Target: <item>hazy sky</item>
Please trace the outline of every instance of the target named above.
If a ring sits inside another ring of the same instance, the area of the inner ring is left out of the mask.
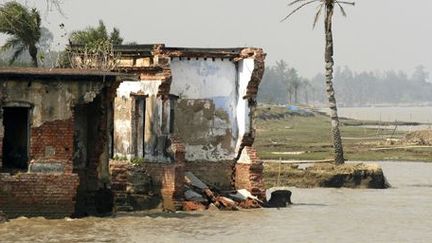
[[[51,30],[55,36],[55,43],[66,43],[67,38],[61,37],[62,32],[58,25],[64,22],[66,31],[78,30],[90,25],[96,25],[101,18],[109,28],[118,27],[126,41],[134,41],[140,43],[165,43],[170,46],[213,47],[226,47],[249,46],[262,47],[268,53],[267,61],[270,65],[279,59],[284,59],[292,66],[296,67],[303,76],[310,77],[323,70],[323,55],[324,39],[322,23],[313,31],[312,22],[316,8],[312,5],[282,23],[278,22],[290,11],[287,0],[220,0],[216,1],[198,0],[63,0],[62,8],[66,17],[61,16],[56,12],[48,12],[45,0],[26,0],[27,5],[39,8],[43,14],[43,25]],[[372,71],[394,69],[411,73],[416,65],[423,64],[429,72],[432,72],[432,0],[358,0],[355,7],[347,6],[348,18],[343,18],[338,10],[334,23],[335,57],[336,65],[342,66],[346,65],[357,71],[368,70]],[[1,42],[5,41],[3,36]]]

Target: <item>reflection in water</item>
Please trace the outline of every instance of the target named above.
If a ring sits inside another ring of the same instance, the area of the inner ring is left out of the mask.
[[[147,212],[143,213],[123,214],[117,217],[50,220],[42,218],[18,218],[0,226],[0,242],[202,242],[339,242],[432,242],[432,203],[432,163],[403,163],[385,162],[381,164],[390,182],[394,187],[386,190],[317,188],[313,189],[292,189],[294,205],[287,208],[275,209],[247,210],[236,212],[213,211],[198,213],[184,213],[168,214]]]

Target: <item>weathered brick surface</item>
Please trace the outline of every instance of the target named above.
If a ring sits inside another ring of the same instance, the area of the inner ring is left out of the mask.
[[[72,172],[73,143],[74,127],[73,118],[65,120],[58,120],[47,122],[38,127],[34,127],[31,129],[30,154],[31,159],[40,162],[57,160],[62,161],[66,161],[65,168],[65,172],[68,173]]]
[[[30,165],[31,169],[33,163],[54,164],[61,164],[62,171],[55,171],[58,173],[19,173],[15,175],[11,175],[4,173],[0,174],[0,207],[8,216],[13,217],[22,215],[27,216],[63,217],[71,215],[74,211],[75,207],[75,198],[79,180],[78,175],[72,173],[73,139],[73,119],[58,120],[47,122],[38,127],[31,128],[30,153],[31,160]],[[0,137],[3,138],[3,131],[1,131]]]
[[[241,156],[239,162],[238,160],[235,166],[234,182],[236,189],[246,189],[250,191],[254,195],[259,197],[263,199],[265,196],[265,191],[263,179],[263,172],[264,168],[263,163],[257,156],[257,153],[255,149],[247,146],[244,149],[246,153],[243,154],[246,156]]]
[[[0,209],[6,213],[10,217],[23,216],[44,216],[52,218],[70,216],[74,211],[76,190],[79,182],[77,174],[52,174],[30,173],[17,174],[13,176],[4,173],[0,175]]]
[[[183,193],[176,193],[176,188],[182,188],[182,186],[176,186],[176,171],[177,167],[175,163],[144,163],[141,165],[134,165],[126,161],[110,161],[110,170],[112,181],[112,185],[111,187],[114,194],[114,203],[117,210],[121,210],[125,208],[128,210],[141,210],[157,208],[161,207],[166,208],[166,204],[176,200],[175,195],[179,195]],[[135,189],[139,184],[145,189],[137,192]],[[138,200],[144,196],[147,197],[146,200]]]
[[[134,165],[127,161],[110,161],[111,187],[114,194],[114,202],[117,210],[151,209],[162,206],[166,210],[175,210],[182,199],[183,195],[184,181],[184,166],[185,150],[183,145],[179,139],[174,136],[170,138],[170,145],[167,151],[173,159],[174,163],[143,163],[140,165]]]

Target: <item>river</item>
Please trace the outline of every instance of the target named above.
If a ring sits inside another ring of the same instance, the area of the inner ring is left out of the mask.
[[[137,213],[108,218],[94,218],[49,220],[42,218],[18,218],[0,226],[0,242],[199,242],[203,241],[210,242],[432,242],[432,163],[402,162],[385,162],[381,164],[392,188],[383,190],[353,189],[300,189],[292,188],[294,205],[287,208],[275,209],[244,210],[236,212],[228,212],[214,211],[210,212],[165,214],[157,213]]]
[[[386,106],[382,107],[338,107],[338,116],[343,117],[361,120],[370,120],[386,122],[402,121],[407,122],[432,123],[432,106]],[[322,111],[327,112],[330,110],[323,107]]]

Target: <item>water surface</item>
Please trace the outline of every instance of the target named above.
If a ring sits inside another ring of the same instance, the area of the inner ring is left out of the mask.
[[[406,122],[432,123],[432,106],[405,106],[401,107],[395,106],[390,106],[386,107],[338,107],[338,116],[343,117],[361,120],[369,120],[387,122],[401,121]],[[324,111],[328,113],[329,109],[322,109]]]
[[[198,213],[158,214],[139,213],[111,218],[96,218],[49,220],[42,218],[23,218],[15,219],[8,223],[0,225],[0,242],[203,242],[367,242],[432,242],[432,163],[403,162],[385,162],[381,164],[387,177],[393,188],[384,190],[352,189],[300,189],[292,188],[294,205],[288,208],[276,209],[245,210],[237,212],[223,212],[219,211]]]

